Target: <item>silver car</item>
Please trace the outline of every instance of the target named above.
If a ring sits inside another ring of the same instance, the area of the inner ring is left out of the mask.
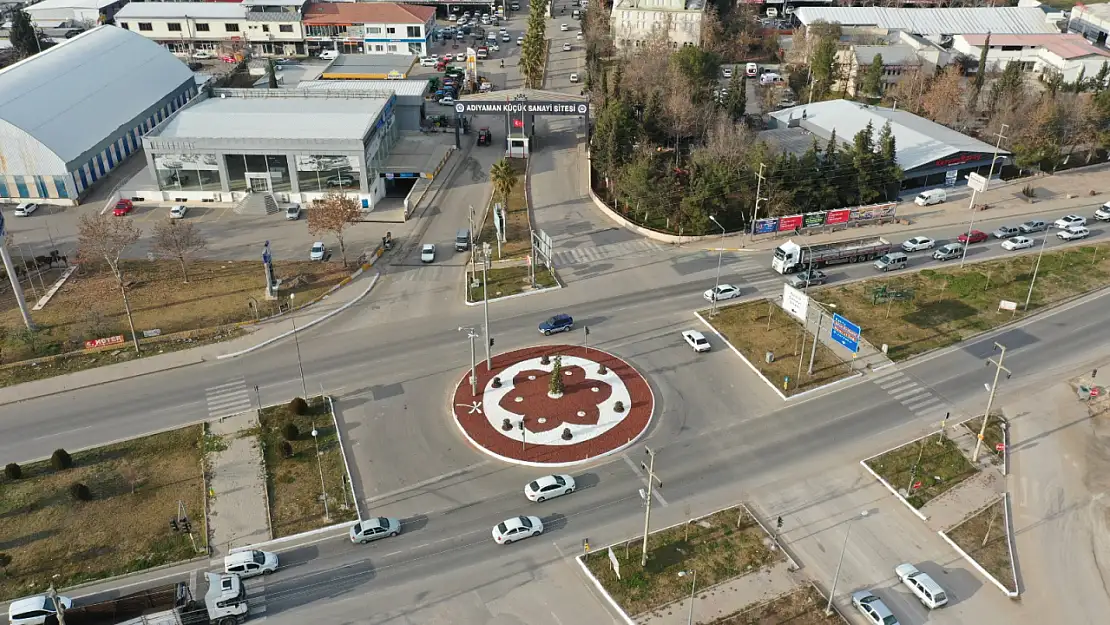
[[[1030,220],[1020,225],[1019,227],[1020,233],[1027,234],[1046,230],[1048,226],[1046,222],[1038,219]]]
[[[963,254],[963,245],[959,243],[949,243],[934,251],[932,258],[935,260],[942,261],[958,258]]]
[[[992,234],[993,237],[997,239],[1007,239],[1016,236],[1020,231],[1019,227],[1006,226],[1004,225],[995,230]]]
[[[351,527],[349,533],[350,540],[354,543],[364,544],[388,537],[394,537],[401,533],[401,524],[398,519],[386,517],[377,517],[360,521]]]
[[[899,625],[899,621],[881,599],[869,591],[859,591],[852,594],[852,604],[865,618],[867,622],[873,625]]]

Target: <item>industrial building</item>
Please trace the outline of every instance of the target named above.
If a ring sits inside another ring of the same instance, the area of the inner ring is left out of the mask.
[[[1068,26],[1069,32],[1080,34],[1093,43],[1104,47],[1108,45],[1108,35],[1110,35],[1110,3],[1077,4],[1071,11]]]
[[[395,114],[397,97],[392,93],[347,91],[343,93],[296,89],[266,90],[238,89],[215,89],[210,96],[199,97],[154,128],[143,140],[150,176],[136,176],[123,194],[149,201],[195,202],[244,202],[267,205],[277,202],[309,203],[334,191],[357,196],[363,208],[370,211],[385,194],[383,171],[388,155],[400,136]]]
[[[894,30],[906,32],[939,41],[956,34],[1044,34],[1061,32],[1058,14],[1048,13],[1037,7],[928,8],[844,7],[799,7],[793,15],[804,26],[820,21],[839,24],[846,29]]]
[[[426,110],[426,105],[430,103],[424,97],[428,90],[428,80],[307,80],[297,84],[296,89],[333,92],[336,97],[342,97],[345,92],[380,92],[384,98],[396,94],[394,113],[399,130],[403,132],[419,132],[426,114],[438,114],[449,111],[434,102],[430,102],[432,110]]]
[[[975,172],[987,176],[995,156],[995,147],[906,111],[868,105],[842,99],[821,102],[784,109],[770,114],[769,129],[761,133],[759,137],[780,150],[800,155],[805,153],[813,144],[814,138],[822,148],[834,131],[841,145],[850,150],[855,135],[870,123],[876,136],[889,121],[896,143],[896,159],[903,172],[902,190],[963,184],[969,173]],[[1000,150],[994,172],[999,172],[1009,159],[1010,151]]]
[[[76,203],[89,188],[142,147],[142,136],[196,96],[197,88],[193,73],[167,50],[138,35],[113,26],[99,26],[8,67],[0,70],[0,200],[20,201],[30,199],[50,203]]]

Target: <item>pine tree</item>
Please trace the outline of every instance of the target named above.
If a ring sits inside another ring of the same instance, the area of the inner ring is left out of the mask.
[[[9,41],[21,59],[36,54],[53,45],[51,41],[45,38],[32,22],[28,13],[21,9],[12,15],[12,25],[9,32]]]
[[[553,361],[553,366],[549,384],[549,395],[562,395],[565,389],[563,380],[561,356],[556,355]]]
[[[987,69],[987,58],[990,45],[991,33],[988,32],[981,49],[977,71],[973,83],[973,94],[977,97],[984,85]]]

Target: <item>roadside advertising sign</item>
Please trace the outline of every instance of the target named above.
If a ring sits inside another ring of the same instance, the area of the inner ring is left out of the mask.
[[[866,220],[895,217],[896,211],[896,203],[888,203],[878,204],[856,207],[850,209],[850,217],[852,221],[861,220]]]
[[[765,234],[774,232],[778,230],[779,218],[768,218],[756,220],[753,231],[756,234]]]
[[[793,287],[788,284],[784,284],[782,307],[787,313],[805,323],[807,319],[809,297],[802,291]]]
[[[826,225],[834,225],[846,223],[851,219],[851,209],[838,209],[836,210],[831,210],[826,213],[825,222]]]
[[[1004,451],[1005,447],[1005,443],[996,443],[995,448],[996,452],[1000,452]]]
[[[803,227],[808,228],[819,227],[825,224],[826,212],[815,212],[811,213],[806,213],[803,218]]]
[[[838,314],[834,313],[833,315],[831,331],[831,338],[845,347],[853,353],[858,352],[861,332],[860,326],[854,324]]]
[[[92,349],[125,343],[125,339],[123,335],[116,335],[114,336],[85,341],[84,345],[86,349]]]
[[[803,223],[803,215],[792,215],[790,216],[786,216],[779,218],[778,231],[789,231],[799,229]]]

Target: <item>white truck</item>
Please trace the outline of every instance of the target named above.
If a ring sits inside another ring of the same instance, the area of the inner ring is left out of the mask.
[[[873,236],[823,244],[808,245],[796,243],[791,239],[773,250],[772,268],[781,274],[789,274],[803,269],[820,268],[831,265],[871,261],[889,252],[892,248],[891,243],[882,237]]]
[[[233,625],[247,620],[249,609],[245,588],[239,575],[227,574],[205,573],[209,585],[202,602],[194,600],[189,585],[183,582],[136,592],[116,599],[66,609],[63,615],[66,625]]]

